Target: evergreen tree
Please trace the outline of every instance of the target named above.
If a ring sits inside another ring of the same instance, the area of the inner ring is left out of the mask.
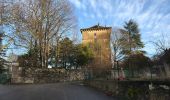
[[[125,46],[124,47],[123,53],[128,56],[129,55],[133,53],[142,52],[144,51],[139,50],[144,47],[144,45],[142,41],[141,40],[141,34],[140,36],[139,31],[138,24],[136,22],[131,19],[132,20],[130,20],[127,22],[125,22],[124,28],[126,32],[125,33],[123,39],[125,42],[124,41]]]
[[[64,68],[68,68],[67,69],[72,67],[76,68],[81,67],[84,65],[85,65],[93,58],[93,54],[91,49],[85,46],[83,46],[80,44],[74,44],[73,41],[72,42],[69,38],[65,38],[59,42],[60,46],[59,44],[59,58],[58,60],[60,61],[56,61],[59,63],[57,64]]]
[[[138,25],[135,21],[131,19],[132,20],[130,20],[127,22],[125,22],[124,28],[126,32],[124,32],[124,38],[123,36],[122,41],[124,41],[124,43],[122,53],[125,54],[126,59],[128,59],[128,61],[127,65],[131,72],[131,77],[134,77],[134,72],[132,66],[132,62],[133,56],[130,56],[136,54],[144,53],[144,51],[140,50],[140,49],[144,47],[144,45],[142,41],[141,42],[141,37],[139,33],[139,30]]]
[[[4,66],[5,64],[5,59],[3,58],[5,55],[5,50],[2,44],[3,37],[3,33],[0,33],[0,74],[4,72],[5,70]]]

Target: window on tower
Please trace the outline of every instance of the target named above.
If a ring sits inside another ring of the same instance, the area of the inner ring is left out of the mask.
[[[96,37],[96,33],[94,33],[94,39],[98,38]]]

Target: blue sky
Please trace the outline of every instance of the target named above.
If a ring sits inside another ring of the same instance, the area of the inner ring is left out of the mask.
[[[151,43],[149,42],[158,40],[162,37],[162,33],[166,38],[168,42],[168,38],[170,38],[170,0],[69,0],[73,6],[74,7],[74,11],[77,18],[78,24],[78,29],[83,28],[89,27],[99,23],[100,25],[104,25],[114,27],[123,28],[124,22],[130,20],[128,19],[133,19],[138,23],[142,39],[142,40],[145,44],[145,46],[144,50],[147,51],[147,55],[151,56],[155,53],[155,49]],[[79,33],[80,37],[81,37],[80,31]],[[169,45],[167,41],[167,46]]]

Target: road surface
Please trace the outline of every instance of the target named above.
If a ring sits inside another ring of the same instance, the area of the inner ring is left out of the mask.
[[[112,97],[107,96],[101,92],[97,91],[94,89],[87,87],[86,87],[82,85],[75,85],[67,83],[58,83],[54,84],[48,84],[30,85],[0,85],[0,100],[117,100]]]

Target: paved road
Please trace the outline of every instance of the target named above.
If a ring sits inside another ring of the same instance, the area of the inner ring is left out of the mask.
[[[57,83],[55,84],[50,84],[32,85],[0,85],[0,100],[116,100],[112,97],[109,97],[104,94],[101,92],[99,92],[91,88],[80,85],[76,85],[65,83]]]

